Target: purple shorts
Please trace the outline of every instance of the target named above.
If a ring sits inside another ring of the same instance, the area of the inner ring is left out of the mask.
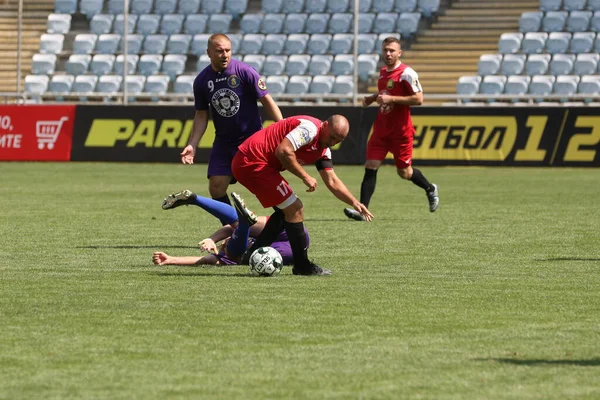
[[[233,177],[231,167],[232,160],[238,150],[238,145],[219,142],[215,141],[211,150],[208,165],[207,177],[216,176],[232,176],[232,183],[238,182]]]

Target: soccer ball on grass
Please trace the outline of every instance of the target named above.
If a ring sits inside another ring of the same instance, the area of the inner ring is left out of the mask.
[[[282,257],[278,251],[271,247],[260,247],[251,254],[249,262],[251,274],[255,276],[275,276],[279,274],[283,266],[283,262]]]

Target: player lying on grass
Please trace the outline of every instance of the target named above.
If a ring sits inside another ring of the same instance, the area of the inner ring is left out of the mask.
[[[228,223],[216,231],[209,237],[199,243],[200,249],[210,253],[203,256],[171,256],[163,252],[154,252],[153,258],[154,265],[238,265],[242,255],[260,233],[266,224],[268,217],[262,216],[257,216],[245,206],[243,199],[235,193],[231,194],[235,208],[216,200],[200,196],[188,190],[169,195],[163,202],[162,208],[166,210],[185,205],[197,205],[221,221],[225,221]],[[293,256],[287,235],[284,230],[271,245],[282,255],[284,265],[293,265]],[[306,232],[307,239],[310,236]]]

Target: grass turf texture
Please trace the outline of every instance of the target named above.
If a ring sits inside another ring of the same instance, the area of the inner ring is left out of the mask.
[[[0,163],[2,182],[0,190],[0,399],[34,398],[157,399],[175,398],[238,399],[591,399],[600,398],[600,227],[598,173],[597,169],[424,168],[424,174],[440,186],[441,206],[437,213],[429,214],[425,193],[409,182],[402,182],[391,167],[381,168],[371,208],[377,219],[369,224],[347,220],[342,211],[344,205],[334,198],[321,183],[315,193],[304,193],[299,179],[288,177],[305,203],[306,224],[311,234],[310,256],[319,264],[335,271],[332,277],[295,277],[287,266],[278,278],[250,278],[247,267],[155,267],[151,262],[152,251],[163,250],[172,255],[198,255],[196,244],[218,227],[218,221],[197,207],[184,207],[163,212],[159,204],[168,193],[188,188],[206,195],[205,166],[83,163]],[[357,195],[363,171],[362,167],[337,167],[337,173]],[[250,208],[261,214],[267,213],[246,190],[236,185]]]

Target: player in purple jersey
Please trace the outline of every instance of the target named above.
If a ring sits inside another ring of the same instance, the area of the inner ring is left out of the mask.
[[[184,164],[192,164],[198,144],[206,130],[208,122],[208,112],[210,108],[216,132],[208,165],[209,193],[213,199],[226,203],[231,204],[227,195],[227,190],[230,183],[235,183],[231,170],[231,162],[240,144],[247,138],[262,128],[262,121],[259,111],[257,100],[261,102],[267,113],[275,122],[282,119],[281,111],[267,91],[266,83],[253,68],[242,62],[231,58],[231,41],[225,34],[214,34],[209,38],[207,51],[211,64],[199,73],[194,82],[195,113],[192,131],[188,144],[181,153],[181,159]]]

